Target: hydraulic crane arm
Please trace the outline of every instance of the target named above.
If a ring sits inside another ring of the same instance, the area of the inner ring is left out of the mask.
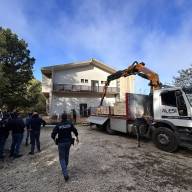
[[[150,81],[149,85],[151,86],[151,93],[153,90],[160,89],[161,87],[161,83],[160,83],[158,74],[145,67],[145,64],[143,62],[139,63],[136,60],[132,65],[127,68],[128,69],[118,71],[113,74],[109,75],[107,78],[107,80],[104,87],[103,94],[101,99],[100,106],[102,106],[103,100],[106,94],[107,90],[107,89],[109,85],[112,80],[119,79],[121,77],[126,77],[132,75],[139,75],[141,77],[146,79]]]

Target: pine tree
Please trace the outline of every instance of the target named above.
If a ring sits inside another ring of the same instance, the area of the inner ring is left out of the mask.
[[[192,66],[187,69],[185,69],[178,71],[179,75],[180,76],[174,77],[174,82],[175,86],[182,87],[192,87]]]
[[[13,33],[10,29],[4,29],[0,26],[0,83],[0,107],[5,107],[9,110],[13,110],[13,109],[24,105],[25,103],[25,95],[27,91],[27,87],[28,83],[33,77],[33,65],[35,61],[34,57],[30,57],[30,52],[27,44],[23,39],[19,39],[17,35]]]

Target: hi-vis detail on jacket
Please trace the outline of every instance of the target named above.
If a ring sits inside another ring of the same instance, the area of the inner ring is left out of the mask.
[[[71,128],[71,125],[69,124],[64,124],[66,125],[61,125],[57,127],[60,129],[64,129]]]

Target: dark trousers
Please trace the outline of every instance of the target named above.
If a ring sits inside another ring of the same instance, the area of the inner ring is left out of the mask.
[[[67,166],[68,166],[69,157],[70,145],[71,147],[71,142],[69,141],[70,142],[60,143],[58,145],[59,155],[59,159],[62,170],[62,172],[64,176],[68,176]]]
[[[3,136],[0,136],[0,158],[4,157],[3,156],[4,148],[6,140],[6,136],[5,135],[1,135]]]
[[[35,148],[35,144],[36,144],[38,152],[39,150],[40,152],[40,131],[32,131],[30,132],[31,146],[31,152],[34,153]]]
[[[20,150],[20,148],[22,141],[23,137],[23,133],[15,133],[13,134],[12,135],[12,140],[11,151],[11,155],[18,155]]]
[[[28,144],[29,136],[30,138],[30,133],[29,129],[27,129],[26,138],[26,144]]]

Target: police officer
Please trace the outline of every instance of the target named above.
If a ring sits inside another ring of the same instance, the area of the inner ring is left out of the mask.
[[[25,125],[23,120],[16,111],[12,114],[12,118],[13,119],[9,120],[8,125],[9,128],[12,132],[12,142],[11,147],[10,156],[13,156],[15,158],[21,157],[23,155],[19,154],[20,148],[20,146],[22,142],[23,136]]]
[[[5,143],[6,143],[6,139],[8,138],[9,133],[9,129],[7,125],[7,123],[9,119],[8,115],[3,116],[2,114],[2,119],[0,121],[0,159],[4,159],[4,155],[3,155]]]
[[[59,159],[63,174],[65,180],[66,182],[69,178],[67,169],[69,156],[70,147],[73,142],[73,139],[71,133],[72,132],[75,134],[77,143],[79,142],[77,129],[74,127],[72,123],[67,120],[67,114],[65,113],[63,113],[61,117],[61,122],[55,126],[55,127],[52,132],[51,136],[54,141],[56,141],[56,145],[58,142]],[[58,133],[58,137],[56,140],[56,136]]]
[[[42,119],[40,118],[38,113],[36,112],[34,112],[31,119],[30,120],[29,124],[30,130],[29,128],[30,132],[31,146],[31,152],[30,150],[29,155],[33,155],[34,154],[35,144],[36,144],[38,152],[40,152],[41,151],[40,146],[40,135],[41,125],[45,126],[46,122]]]

